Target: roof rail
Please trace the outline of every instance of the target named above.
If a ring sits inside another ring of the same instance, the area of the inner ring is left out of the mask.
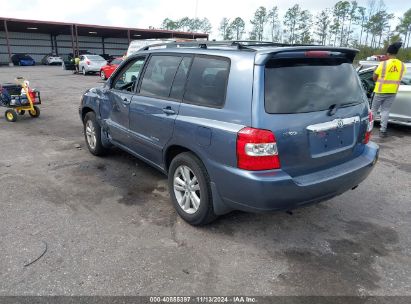
[[[198,48],[207,49],[210,47],[230,47],[241,50],[255,50],[255,47],[276,47],[299,46],[313,46],[308,44],[295,44],[279,43],[266,41],[244,40],[233,40],[231,41],[200,41],[178,42],[170,42],[148,45],[140,49],[140,51],[162,48]]]

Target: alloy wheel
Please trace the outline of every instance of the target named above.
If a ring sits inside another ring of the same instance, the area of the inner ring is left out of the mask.
[[[201,201],[201,191],[199,182],[193,171],[187,166],[181,165],[175,170],[173,182],[174,193],[177,201],[182,210],[189,214],[193,214],[199,209]]]
[[[96,148],[96,144],[97,140],[96,137],[96,133],[94,125],[92,121],[90,120],[89,119],[86,123],[86,135],[87,141],[91,149],[93,150]]]

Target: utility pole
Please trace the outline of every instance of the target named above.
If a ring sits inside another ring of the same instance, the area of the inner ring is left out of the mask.
[[[195,19],[197,19],[198,11],[198,1],[200,0],[196,0],[195,9]]]

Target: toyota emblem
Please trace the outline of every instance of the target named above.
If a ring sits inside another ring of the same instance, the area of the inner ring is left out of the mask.
[[[342,119],[338,119],[340,120],[337,120],[337,127],[339,128],[343,128],[344,124],[343,120]]]

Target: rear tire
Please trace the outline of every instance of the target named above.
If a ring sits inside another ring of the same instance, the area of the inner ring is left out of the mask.
[[[85,116],[83,123],[84,128],[84,132],[86,144],[89,150],[93,155],[98,156],[102,156],[106,154],[107,150],[103,145],[101,139],[101,128],[97,120],[94,112],[88,112]]]
[[[168,174],[168,183],[170,195],[174,206],[177,212],[185,221],[194,226],[198,226],[208,224],[217,218],[214,212],[213,206],[212,195],[210,184],[210,180],[206,169],[203,163],[193,154],[189,152],[185,152],[176,156],[171,162]]]
[[[38,118],[40,115],[40,108],[36,106],[35,107],[34,105],[33,110],[30,110],[28,111],[30,116],[33,118]]]

